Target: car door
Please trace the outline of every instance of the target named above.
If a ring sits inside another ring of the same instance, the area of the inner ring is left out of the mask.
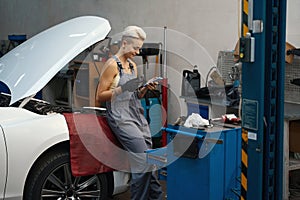
[[[2,127],[0,125],[0,199],[4,198],[4,192],[6,179],[7,171],[7,155],[6,148],[5,139]]]

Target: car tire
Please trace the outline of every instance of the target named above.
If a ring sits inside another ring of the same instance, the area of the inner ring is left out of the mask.
[[[103,200],[108,199],[108,189],[109,185],[106,174],[99,174],[88,176],[74,177],[71,172],[70,163],[70,159],[69,152],[60,151],[56,151],[48,154],[38,161],[38,162],[35,166],[31,171],[25,186],[24,195],[24,200],[28,200],[67,199],[78,199],[82,200],[87,199]]]

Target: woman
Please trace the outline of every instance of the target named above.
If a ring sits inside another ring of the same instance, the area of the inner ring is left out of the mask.
[[[146,163],[144,150],[150,149],[152,145],[150,130],[147,121],[144,116],[143,109],[139,99],[143,97],[147,91],[155,89],[157,83],[151,83],[143,87],[139,87],[140,81],[138,77],[136,64],[132,60],[139,52],[146,37],[145,33],[140,27],[134,26],[128,26],[124,31],[122,35],[121,45],[119,51],[105,63],[103,72],[100,78],[97,90],[96,99],[97,102],[106,102],[107,112],[107,120],[112,130],[124,148],[130,155],[130,166],[132,175],[131,186],[131,199],[143,200],[150,199],[162,199],[162,189],[154,171],[154,166],[150,166]]]

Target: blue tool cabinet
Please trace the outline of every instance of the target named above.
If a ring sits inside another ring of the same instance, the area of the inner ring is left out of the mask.
[[[168,146],[154,150],[148,151],[148,162],[167,168],[167,194],[168,200],[187,199],[220,200],[239,199],[240,193],[241,156],[241,128],[230,128],[216,127],[203,130],[199,130],[177,126],[169,126],[165,130],[168,135]],[[179,157],[177,148],[182,148],[183,143],[190,143],[192,148],[197,147],[199,151],[196,158],[191,155],[196,152],[192,149],[188,152],[182,151],[183,154]],[[181,135],[185,138],[177,137]],[[186,138],[190,137],[190,141]],[[192,142],[196,141],[196,145]]]

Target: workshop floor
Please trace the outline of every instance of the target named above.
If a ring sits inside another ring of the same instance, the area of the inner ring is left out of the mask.
[[[113,200],[130,200],[130,190],[128,190],[128,191],[121,194],[119,194],[113,197]],[[161,183],[164,194],[162,195],[164,196],[163,200],[164,200],[168,199],[166,197],[166,181],[161,180],[160,183]]]
[[[292,176],[290,180],[290,195],[289,200],[300,200],[300,170],[294,170]],[[112,200],[130,200],[130,192],[128,189],[128,191],[118,195],[114,196]],[[164,194],[164,199],[162,200],[167,200],[166,191],[167,188],[166,181],[160,181],[161,183]]]

